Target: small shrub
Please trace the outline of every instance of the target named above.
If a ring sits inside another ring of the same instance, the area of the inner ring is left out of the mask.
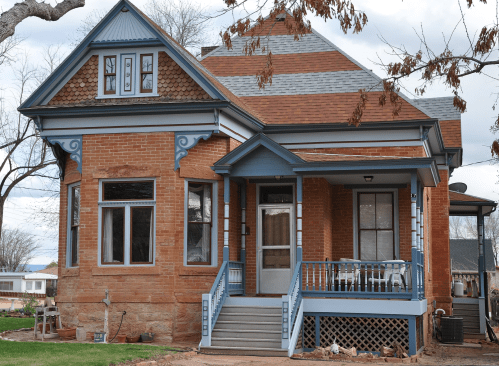
[[[22,300],[21,300],[23,304],[24,313],[28,315],[33,314],[34,314],[36,309],[35,309],[38,304],[38,302],[35,296],[34,295],[27,292],[25,292],[22,296]]]

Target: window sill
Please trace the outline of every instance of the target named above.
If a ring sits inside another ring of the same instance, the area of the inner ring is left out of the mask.
[[[112,266],[108,267],[100,267],[92,269],[92,276],[102,276],[125,275],[160,275],[160,269],[155,266],[132,266],[134,267],[128,266],[124,267],[124,266]]]
[[[122,99],[139,98],[154,97],[158,97],[161,95],[154,93],[150,93],[144,94],[146,93],[140,93],[142,94],[119,95],[111,94],[107,95],[103,95],[95,97],[95,99]]]
[[[179,271],[178,275],[181,276],[201,276],[212,275],[216,276],[218,274],[219,268],[217,267],[209,267],[189,266],[185,266]]]
[[[80,273],[79,267],[72,267],[70,268],[62,268],[62,277],[77,277],[81,274]]]

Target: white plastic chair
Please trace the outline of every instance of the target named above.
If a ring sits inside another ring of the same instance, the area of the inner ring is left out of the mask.
[[[406,276],[406,265],[404,260],[391,260],[382,262],[392,262],[384,265],[384,273],[382,278],[375,278],[373,272],[369,280],[372,284],[385,285],[385,287],[390,283],[392,287],[397,286],[402,286],[405,288],[407,287]],[[392,263],[397,262],[402,264]]]
[[[337,265],[339,266],[337,278],[339,285],[345,284],[346,287],[350,286],[351,291],[354,287],[356,282],[360,282],[360,272],[359,265],[353,262],[360,262],[360,260],[351,259],[345,258],[341,258],[340,261],[343,262],[347,262]]]

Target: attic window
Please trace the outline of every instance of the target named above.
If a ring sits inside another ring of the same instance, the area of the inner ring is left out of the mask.
[[[116,94],[116,56],[105,56],[104,59],[104,94]]]
[[[141,56],[141,69],[140,73],[141,79],[140,77],[141,83],[141,93],[151,93],[153,88],[153,54],[145,54]]]
[[[285,19],[287,15],[286,13],[283,13],[278,15],[277,14],[276,21],[285,21]]]

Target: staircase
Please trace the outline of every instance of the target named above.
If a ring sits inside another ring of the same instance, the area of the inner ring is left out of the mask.
[[[226,300],[221,311],[212,333],[211,343],[211,347],[201,347],[201,352],[216,354],[250,355],[273,356],[278,356],[287,357],[287,350],[281,348],[282,321],[282,310],[281,299],[277,298],[263,298],[231,297]]]
[[[461,299],[454,299],[453,304],[453,316],[458,317],[463,319],[463,326],[464,338],[479,338],[484,339],[485,335],[480,333],[480,315],[479,308],[478,299],[470,299],[465,299],[469,302],[456,302]],[[476,300],[476,302],[472,301]]]

